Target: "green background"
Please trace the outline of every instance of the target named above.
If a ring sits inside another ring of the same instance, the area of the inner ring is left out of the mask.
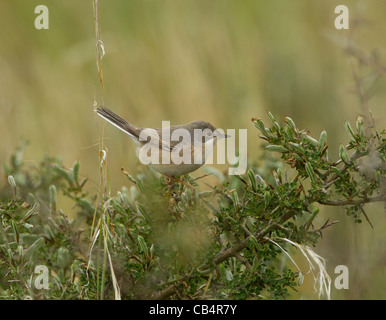
[[[349,36],[368,54],[374,51],[382,58],[386,42],[386,2],[382,0],[357,1],[307,0],[234,1],[226,0],[157,0],[99,1],[99,21],[106,54],[103,59],[104,97],[107,106],[138,126],[161,127],[161,120],[170,120],[174,125],[204,119],[221,128],[248,129],[248,157],[251,162],[258,161],[262,152],[260,139],[250,120],[253,116],[265,119],[269,110],[279,119],[289,115],[300,128],[308,129],[316,139],[322,130],[328,131],[330,158],[337,158],[338,145],[350,141],[342,124],[347,119],[354,123],[358,115],[369,115],[356,97],[350,59],[341,46]],[[31,141],[25,155],[26,161],[39,161],[44,154],[60,155],[68,168],[77,158],[82,162],[82,175],[89,177],[88,188],[93,192],[97,191],[99,175],[98,141],[102,134],[102,122],[93,113],[93,102],[102,103],[101,89],[97,75],[92,1],[58,0],[0,1],[0,163],[5,162],[23,137]],[[322,224],[328,218],[341,221],[326,231],[315,251],[327,259],[328,272],[335,281],[334,269],[336,265],[347,265],[350,272],[349,290],[332,290],[332,299],[386,299],[385,215],[381,204],[369,204],[367,212],[374,226],[374,230],[366,223],[357,225],[339,209],[330,208],[324,209],[316,222]],[[104,132],[113,193],[129,181],[120,173],[121,167],[134,174],[144,168],[135,157],[134,144],[116,128],[106,125]],[[386,100],[385,81],[381,79],[375,84],[369,105],[380,129],[385,127],[384,108]],[[346,4],[350,11],[350,30],[334,29],[335,6]],[[49,7],[49,30],[38,30],[34,28],[35,7],[41,4]],[[290,298],[315,299],[312,277],[307,276],[303,285]],[[59,201],[59,205],[70,215],[72,204]],[[365,76],[368,72],[367,68],[360,68]],[[2,176],[0,183],[6,183],[6,177]],[[222,171],[227,166],[217,166]],[[301,254],[295,256],[301,262]]]

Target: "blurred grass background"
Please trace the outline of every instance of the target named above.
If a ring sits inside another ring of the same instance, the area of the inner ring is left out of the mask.
[[[381,0],[358,1],[276,0],[266,1],[194,0],[157,0],[99,1],[101,37],[107,51],[103,61],[106,106],[138,126],[161,127],[161,120],[170,120],[174,125],[204,119],[221,128],[248,128],[248,157],[251,162],[257,160],[261,153],[258,131],[253,128],[250,118],[255,117],[266,119],[265,114],[269,110],[279,119],[290,115],[299,127],[309,129],[316,138],[322,130],[327,130],[331,157],[336,158],[338,145],[349,140],[343,126],[344,119],[353,122],[363,111],[353,91],[354,84],[347,57],[339,46],[330,41],[326,33],[346,37],[349,31],[339,31],[334,28],[335,6],[346,3],[350,10],[350,22],[362,11],[366,20],[361,28],[355,31],[355,38],[363,49],[369,52],[376,48],[381,57],[385,54],[386,2]],[[0,2],[0,137],[0,164],[5,162],[23,137],[32,142],[26,151],[25,159],[38,162],[44,154],[60,155],[68,168],[78,158],[81,162],[82,173],[90,179],[87,187],[96,192],[99,177],[98,138],[101,134],[102,123],[93,112],[94,99],[101,104],[101,93],[95,61],[95,38],[92,1],[13,0]],[[342,221],[326,232],[315,251],[327,259],[328,270],[333,279],[335,265],[346,264],[350,271],[350,289],[338,291],[333,286],[332,299],[386,299],[385,215],[381,204],[369,204],[367,212],[375,227],[373,231],[367,223],[356,225],[338,209],[326,208],[317,222],[323,223],[326,218]],[[105,136],[113,193],[129,181],[119,172],[122,167],[133,174],[142,168],[134,156],[134,144],[115,127],[106,125]],[[376,93],[369,102],[379,129],[385,127],[384,108],[386,100],[385,80],[377,82]],[[48,5],[50,30],[36,30],[34,26],[34,8],[40,4]],[[306,279],[305,284],[291,298],[314,298],[312,279]],[[62,207],[71,212],[70,204],[62,203]]]

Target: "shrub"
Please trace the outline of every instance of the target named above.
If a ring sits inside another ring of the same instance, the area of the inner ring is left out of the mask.
[[[2,298],[13,299],[37,298],[44,299],[239,299],[261,298],[278,299],[287,297],[289,290],[300,286],[307,271],[300,270],[290,255],[289,246],[297,247],[308,260],[310,271],[317,269],[315,280],[319,285],[319,293],[329,297],[330,280],[325,270],[324,260],[313,252],[312,247],[319,240],[323,230],[335,223],[327,221],[321,226],[313,224],[321,206],[341,206],[358,224],[364,219],[371,223],[364,210],[368,202],[385,201],[385,131],[379,132],[360,117],[353,128],[349,122],[344,123],[350,139],[348,144],[339,148],[339,159],[335,161],[328,158],[327,132],[323,131],[318,139],[312,137],[304,130],[299,130],[292,119],[287,117],[281,124],[268,112],[269,127],[260,119],[251,119],[266,143],[266,160],[263,168],[250,168],[244,176],[223,177],[224,182],[201,191],[195,178],[187,175],[170,183],[149,169],[135,177],[123,170],[128,179],[128,185],[112,196],[107,191],[91,195],[84,191],[87,179],[80,179],[80,163],[76,161],[71,169],[65,169],[58,158],[47,157],[37,164],[22,162],[23,146],[18,149],[4,168],[9,184],[0,190],[0,294]],[[49,290],[38,290],[34,284],[36,265],[45,265],[50,271]],[[57,199],[58,191],[75,203],[77,212],[71,220],[60,208]],[[280,259],[287,256],[293,264],[283,266]],[[280,161],[271,156],[271,152],[280,154]],[[101,161],[102,170],[107,170],[106,162]]]

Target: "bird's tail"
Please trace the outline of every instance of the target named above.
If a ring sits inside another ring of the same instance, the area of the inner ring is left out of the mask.
[[[95,110],[100,117],[104,118],[104,119],[112,124],[119,129],[128,134],[131,136],[133,136],[138,139],[140,129],[131,124],[119,116],[109,109],[103,106],[98,106]]]

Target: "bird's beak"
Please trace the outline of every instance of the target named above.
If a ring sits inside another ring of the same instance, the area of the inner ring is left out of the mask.
[[[227,138],[232,137],[230,135],[223,133],[216,132],[215,138],[220,139],[225,138]]]

